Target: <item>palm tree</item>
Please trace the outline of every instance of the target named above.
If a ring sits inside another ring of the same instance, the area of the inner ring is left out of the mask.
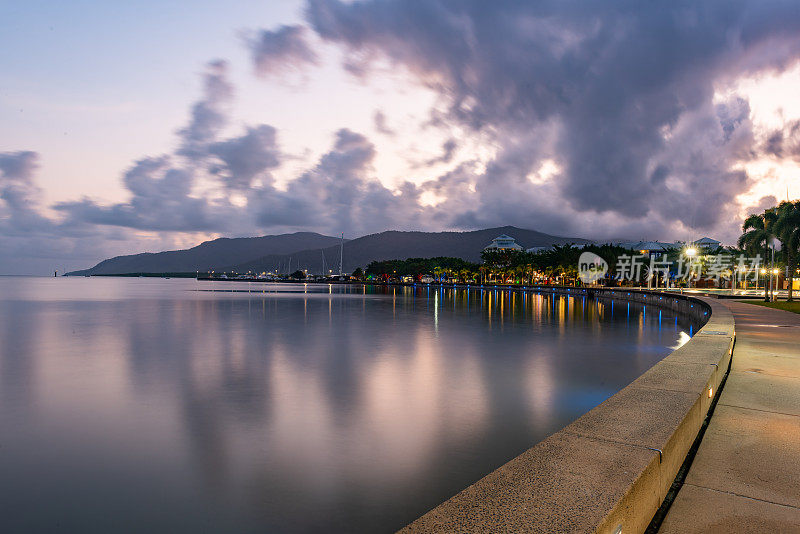
[[[781,241],[786,258],[788,270],[788,292],[787,301],[793,301],[793,281],[798,249],[800,249],[800,201],[793,202],[782,202],[777,208],[778,216],[774,226],[774,231]]]
[[[742,227],[743,233],[739,238],[737,246],[745,248],[752,252],[761,249],[763,246],[765,264],[768,256],[769,247],[775,236],[774,226],[777,219],[777,215],[774,208],[772,208],[759,215],[750,215],[744,222]],[[769,300],[767,284],[765,282],[765,301]]]
[[[533,285],[533,279],[534,269],[533,265],[529,264],[527,264],[524,269],[524,273],[526,277],[527,277],[530,284]]]
[[[525,269],[525,265],[518,265],[515,269],[515,282],[519,284],[524,284]]]
[[[481,276],[481,284],[484,284],[486,280],[486,276],[488,271],[488,267],[484,265],[480,265],[478,269],[479,273]]]

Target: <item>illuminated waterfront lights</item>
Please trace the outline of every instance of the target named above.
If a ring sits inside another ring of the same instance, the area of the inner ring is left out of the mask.
[[[766,268],[761,268],[760,272],[762,273],[760,274],[766,274],[767,271]]]
[[[779,275],[780,269],[776,268],[775,268],[774,268],[772,272],[772,273],[777,275],[778,273]]]
[[[686,256],[692,257],[696,256],[698,252],[697,248],[693,247],[689,247],[684,250]]]

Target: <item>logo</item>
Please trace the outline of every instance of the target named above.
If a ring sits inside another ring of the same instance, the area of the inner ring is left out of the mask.
[[[578,267],[579,277],[582,282],[588,284],[596,281],[605,276],[608,271],[608,265],[603,258],[591,252],[583,252],[579,258]]]

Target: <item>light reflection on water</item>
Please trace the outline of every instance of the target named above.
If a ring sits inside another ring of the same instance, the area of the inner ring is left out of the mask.
[[[0,278],[0,513],[8,531],[152,532],[393,531],[595,406],[641,374],[688,337],[689,322],[668,312],[625,302],[502,291],[391,287],[217,283],[189,280]]]

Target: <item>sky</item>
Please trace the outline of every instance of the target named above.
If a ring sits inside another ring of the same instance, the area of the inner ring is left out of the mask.
[[[708,235],[733,244],[745,216],[800,193],[800,3],[793,1],[680,2],[480,0],[269,0],[222,3],[206,1],[78,2],[0,2],[0,274],[42,274],[88,267],[109,256],[191,246],[216,237],[252,236],[307,230],[350,238],[385,230],[468,230],[509,224],[559,235],[606,240],[634,239],[687,240]]]

